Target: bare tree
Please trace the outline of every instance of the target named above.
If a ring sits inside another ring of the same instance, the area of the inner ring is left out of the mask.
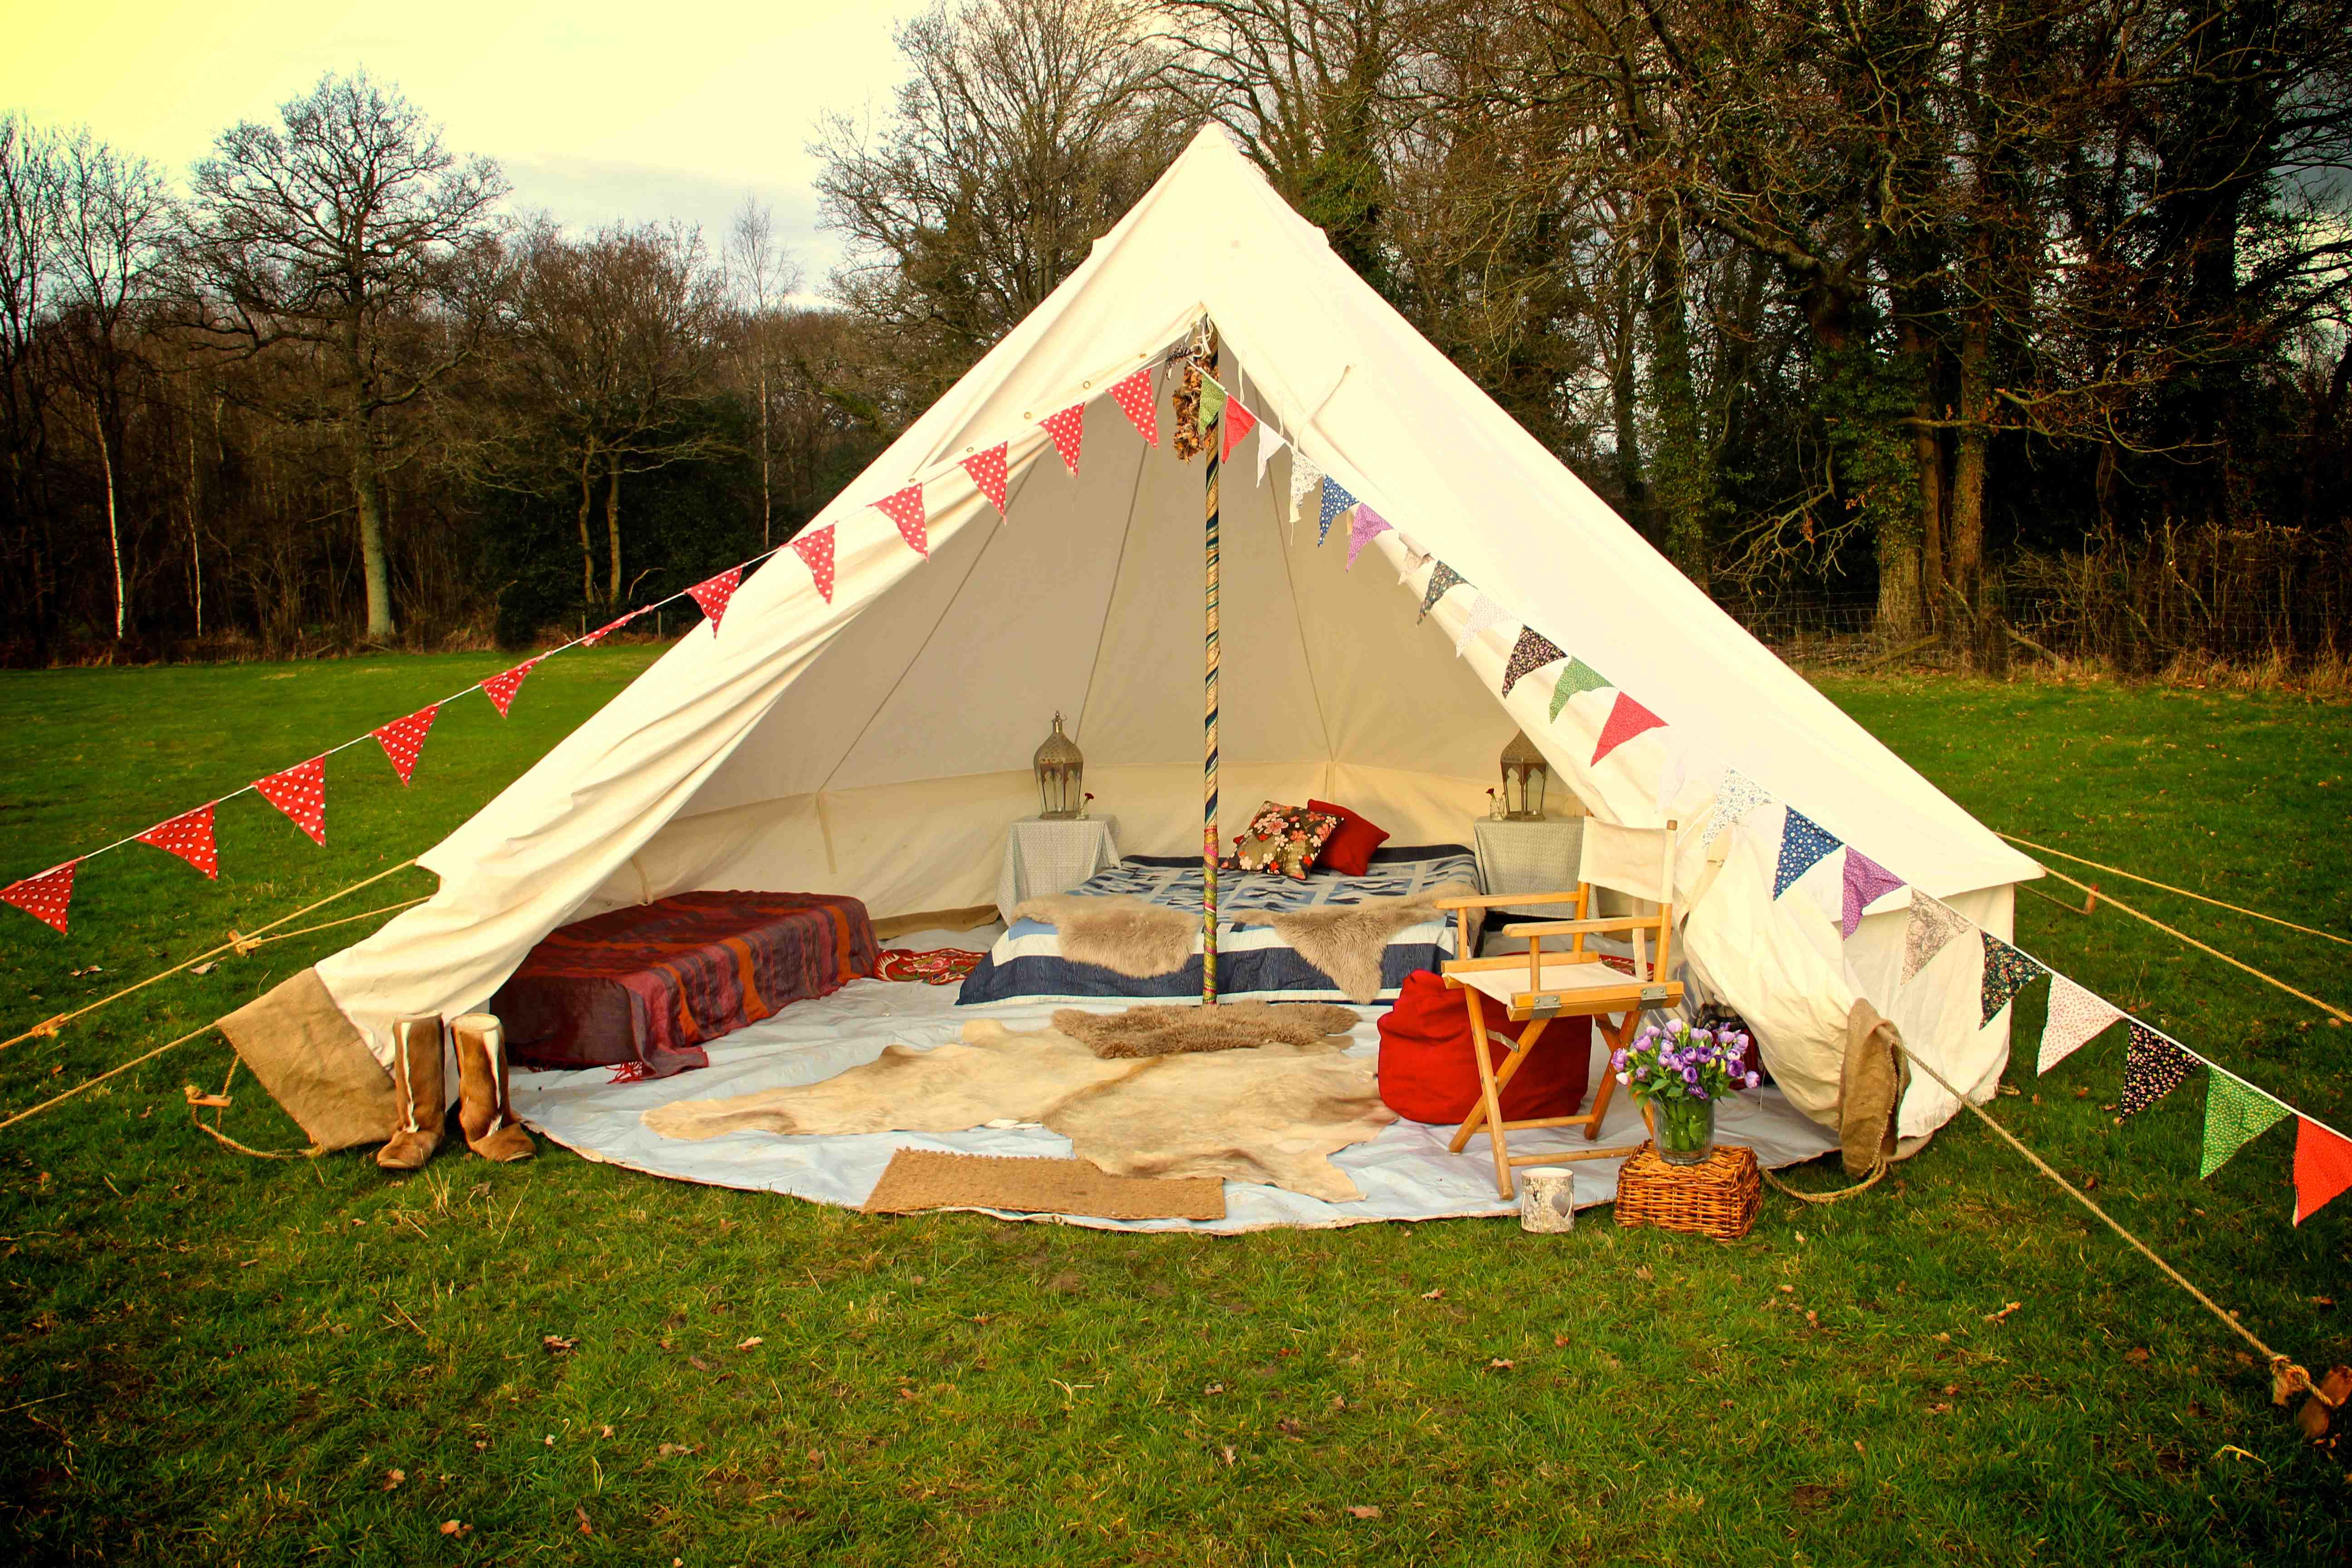
[[[49,311],[58,205],[58,168],[55,140],[14,114],[0,118],[0,459],[6,463],[5,485],[0,491],[0,547],[7,550],[2,578],[16,615],[27,626],[38,662],[47,663],[52,625],[55,560],[49,512],[39,493],[45,474],[46,410],[48,384],[36,363],[41,326]]]
[[[799,287],[800,276],[789,254],[775,242],[772,209],[748,196],[735,216],[725,255],[728,278],[740,294],[741,356],[753,407],[762,550],[772,547],[774,509],[772,471],[774,446],[772,431],[774,319],[783,299]]]
[[[387,640],[394,631],[386,551],[383,415],[421,396],[477,346],[468,304],[493,236],[492,210],[508,189],[496,163],[482,158],[461,161],[443,147],[439,128],[398,92],[360,75],[324,78],[310,95],[281,105],[279,127],[245,121],[221,136],[215,154],[195,166],[197,231],[194,237],[205,331],[249,353],[285,345],[308,352],[321,366],[320,396],[295,416],[333,424],[341,435],[359,523],[370,637]],[[459,319],[457,330],[436,335],[396,331],[404,319],[439,308]]]

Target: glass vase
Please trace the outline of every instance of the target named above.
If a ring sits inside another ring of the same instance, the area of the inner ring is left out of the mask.
[[[1653,1100],[1648,1105],[1654,1140],[1660,1160],[1671,1165],[1698,1165],[1709,1161],[1714,1147],[1716,1106],[1713,1100],[1671,1098]]]

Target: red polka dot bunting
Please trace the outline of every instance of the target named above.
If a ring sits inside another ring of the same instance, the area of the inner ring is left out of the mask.
[[[1062,410],[1040,422],[1052,439],[1070,475],[1075,478],[1078,473],[1083,431],[1084,404],[1078,404]]]
[[[715,637],[733,595],[739,589],[742,576],[742,569],[739,564],[689,588],[688,592],[703,612],[712,626]]]
[[[185,860],[210,879],[217,879],[217,860],[213,803],[208,804],[160,824],[137,836],[138,841],[156,846]]]
[[[61,932],[67,932],[68,910],[78,859],[0,889],[0,900],[18,907]]]
[[[1008,478],[1007,460],[1008,444],[1002,443],[966,459],[961,465],[1002,516],[1006,511]]]
[[[833,524],[801,534],[790,542],[790,548],[801,558],[811,572],[817,590],[827,604],[832,602],[834,594],[835,531]]]
[[[581,647],[593,647],[599,644],[610,634],[625,626],[645,612],[644,607],[633,610],[605,624],[581,639]]]
[[[507,716],[520,686],[541,658],[536,657],[479,683],[501,718]]]
[[[1160,443],[1157,417],[1156,395],[1150,366],[1135,372],[1113,386],[1112,393],[1114,400],[1150,445],[1156,448]],[[1070,459],[1075,467],[1075,456]]]
[[[275,774],[255,781],[252,787],[319,844],[324,845],[324,758],[323,754]]]
[[[921,485],[918,482],[871,504],[893,521],[905,542],[919,555],[928,557],[926,518]]]
[[[436,703],[371,731],[379,742],[404,786],[409,784],[426,736],[437,714]]]
[[[1237,397],[1229,397],[1223,414],[1222,442],[1220,452],[1220,463],[1229,461],[1234,448],[1258,423],[1257,416],[1244,406]]]

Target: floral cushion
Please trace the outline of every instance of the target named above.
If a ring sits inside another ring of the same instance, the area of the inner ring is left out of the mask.
[[[1303,881],[1327,840],[1342,826],[1340,817],[1267,800],[1235,841],[1235,853],[1227,865],[1241,870],[1277,873]]]

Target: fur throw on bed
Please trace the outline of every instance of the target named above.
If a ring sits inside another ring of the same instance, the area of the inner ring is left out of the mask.
[[[1386,947],[1395,933],[1433,918],[1436,900],[1477,894],[1468,884],[1450,883],[1415,895],[1282,911],[1241,911],[1232,917],[1231,924],[1267,925],[1354,1003],[1372,1005],[1381,989],[1381,963]],[[1191,959],[1198,921],[1184,912],[1125,896],[1094,897],[1060,894],[1024,900],[1014,913],[1056,927],[1066,960],[1104,967],[1129,977],[1146,978],[1180,972]]]
[[[1088,897],[1057,894],[1030,899],[1016,906],[1016,915],[1052,925],[1058,931],[1063,957],[1072,962],[1097,965],[1133,978],[1148,978],[1182,971],[1192,956],[1193,937],[1200,920],[1179,910],[1126,897]]]
[[[1360,1020],[1350,1009],[1319,1003],[1274,1004],[1242,1000],[1206,1007],[1192,1005],[1139,1005],[1118,1014],[1097,1014],[1068,1008],[1053,1014],[1054,1029],[1080,1041],[1099,1058],[1111,1059],[1228,1050],[1280,1043],[1304,1047],[1316,1046],[1328,1036],[1346,1034]]]

